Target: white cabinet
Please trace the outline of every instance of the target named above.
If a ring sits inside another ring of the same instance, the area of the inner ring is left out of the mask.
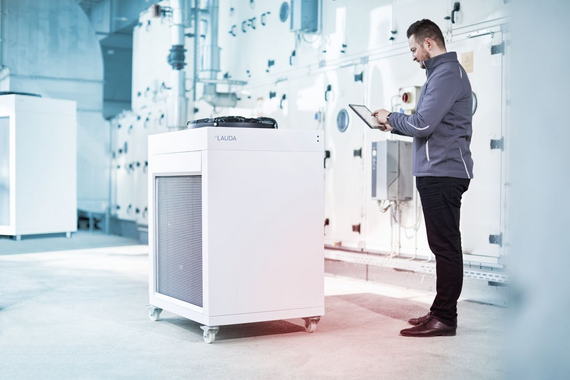
[[[33,96],[15,95],[0,96],[0,235],[16,236],[18,239],[21,235],[72,232],[77,231],[77,190],[76,113],[76,104],[72,101],[41,98]]]

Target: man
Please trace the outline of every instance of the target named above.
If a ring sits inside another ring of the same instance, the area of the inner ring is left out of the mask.
[[[468,188],[473,175],[473,163],[470,150],[472,131],[472,92],[467,74],[459,63],[455,52],[447,52],[442,32],[436,24],[429,20],[425,19],[416,22],[409,27],[407,34],[413,58],[427,74],[427,80],[422,89],[415,114],[392,113],[382,108],[372,114],[385,126],[382,130],[413,137],[413,173],[416,177],[416,185],[421,198],[429,245],[436,258],[437,293],[428,315],[408,320],[414,327],[402,330],[400,334],[406,336],[452,336],[456,334],[457,322],[457,301],[461,293],[463,280],[463,262],[460,229],[460,209],[462,195]]]

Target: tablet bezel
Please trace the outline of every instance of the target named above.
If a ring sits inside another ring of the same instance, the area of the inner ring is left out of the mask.
[[[367,106],[358,104],[349,104],[349,107],[364,121],[366,125],[368,125],[370,129],[382,129],[383,125],[379,123],[375,126],[370,125],[366,118],[361,115],[361,113],[354,107],[364,107],[371,115],[372,113],[368,108]]]

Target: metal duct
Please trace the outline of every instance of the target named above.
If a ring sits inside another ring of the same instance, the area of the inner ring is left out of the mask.
[[[209,80],[217,80],[217,75],[220,71],[220,49],[218,45],[219,19],[219,0],[212,0],[208,2],[208,8],[209,20],[206,33],[207,38],[206,42],[202,48],[202,59],[201,78]],[[209,104],[215,107],[235,107],[237,103],[237,97],[235,93],[221,93],[217,91],[217,85],[214,83],[205,83],[204,88],[203,99]]]

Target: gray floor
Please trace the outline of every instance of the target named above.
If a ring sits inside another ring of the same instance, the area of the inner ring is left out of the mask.
[[[164,311],[159,322],[150,322],[146,308],[148,292],[148,248],[144,246],[121,247],[0,255],[0,379],[105,379],[128,378],[147,379],[265,379],[272,378],[305,379],[497,379],[505,377],[502,343],[503,322],[507,309],[463,301],[459,305],[460,318],[458,336],[420,339],[400,337],[398,331],[406,327],[406,318],[425,314],[433,297],[431,293],[330,276],[325,277],[326,313],[314,334],[305,333],[300,320],[270,322],[222,327],[214,344],[204,344],[199,324]]]

